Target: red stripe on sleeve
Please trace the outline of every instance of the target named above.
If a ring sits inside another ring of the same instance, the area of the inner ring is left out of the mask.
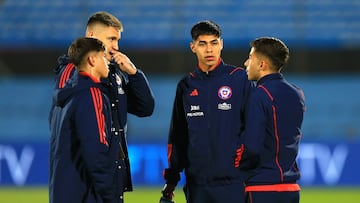
[[[70,77],[70,75],[75,66],[73,65],[75,64],[69,63],[65,68],[63,72],[62,72],[59,80],[59,84],[58,86],[59,88],[63,88],[65,85],[67,81]]]
[[[106,139],[105,124],[105,117],[103,113],[103,102],[101,92],[98,88],[90,88],[91,93],[94,105],[95,112],[98,126],[99,136],[100,143],[104,144],[108,146],[108,143]]]
[[[231,71],[229,75],[231,75],[237,71],[241,70],[245,70],[244,69],[240,67],[236,67],[235,69]]]
[[[168,163],[170,163],[170,160],[172,152],[172,144],[168,144],[168,158],[167,156],[168,160]]]
[[[279,162],[279,136],[278,132],[277,121],[276,108],[274,104],[272,104],[273,117],[274,123],[274,131],[276,142],[276,152],[275,161],[279,170],[281,181],[282,183],[283,181],[283,171],[281,166]],[[258,86],[262,89],[263,89],[273,103],[274,100],[274,97],[272,96],[270,92],[265,86],[261,85]]]
[[[262,85],[259,85],[259,88],[262,88],[269,97],[271,100],[272,102],[274,99],[268,90],[269,89],[265,89],[267,88]]]
[[[279,169],[281,181],[282,183],[284,178],[283,175],[283,171],[281,166],[279,162],[279,137],[277,125],[277,122],[276,109],[274,105],[272,106],[273,112],[274,126],[274,130],[276,142],[276,163]]]

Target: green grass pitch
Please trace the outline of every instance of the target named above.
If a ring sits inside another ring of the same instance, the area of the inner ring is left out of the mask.
[[[360,187],[342,187],[320,188],[307,187],[302,189],[300,203],[355,203],[360,201]],[[46,187],[0,187],[0,203],[48,203],[48,195]],[[160,196],[161,187],[147,187],[135,186],[135,191],[125,194],[125,203],[140,203],[144,202],[149,203],[158,203]],[[175,192],[175,196],[174,200],[178,203],[185,203],[184,195],[179,187]]]

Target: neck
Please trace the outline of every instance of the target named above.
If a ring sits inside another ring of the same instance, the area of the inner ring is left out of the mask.
[[[218,67],[218,66],[221,62],[221,58],[219,58],[218,62],[216,64],[208,66],[206,65],[202,65],[199,63],[198,65],[199,69],[203,72],[207,72],[205,73],[212,71],[217,67]]]
[[[100,77],[97,77],[89,72],[85,71],[79,71],[79,73],[80,75],[89,77],[91,79],[96,83],[100,83]]]

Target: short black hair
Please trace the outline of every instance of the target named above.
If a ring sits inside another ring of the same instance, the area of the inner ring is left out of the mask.
[[[279,39],[272,37],[260,37],[250,42],[250,46],[254,48],[256,53],[258,53],[265,56],[269,58],[273,65],[277,70],[281,70],[286,63],[288,62],[289,58],[289,50],[285,43],[283,42]]]
[[[80,65],[84,59],[85,56],[89,53],[94,51],[95,52],[105,51],[105,47],[103,43],[99,40],[94,38],[82,37],[77,39],[69,46],[68,51],[69,61],[75,65],[76,67]]]
[[[201,35],[214,35],[218,37],[221,37],[222,33],[220,26],[218,25],[214,22],[210,20],[203,20],[205,21],[201,21],[194,25],[191,30],[191,36],[194,41]]]

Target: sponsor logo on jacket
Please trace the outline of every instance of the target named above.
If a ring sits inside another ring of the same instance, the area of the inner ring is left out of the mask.
[[[187,113],[187,116],[190,117],[195,117],[204,116],[204,112],[200,111],[200,106],[198,105],[191,105],[190,108],[191,112]]]

